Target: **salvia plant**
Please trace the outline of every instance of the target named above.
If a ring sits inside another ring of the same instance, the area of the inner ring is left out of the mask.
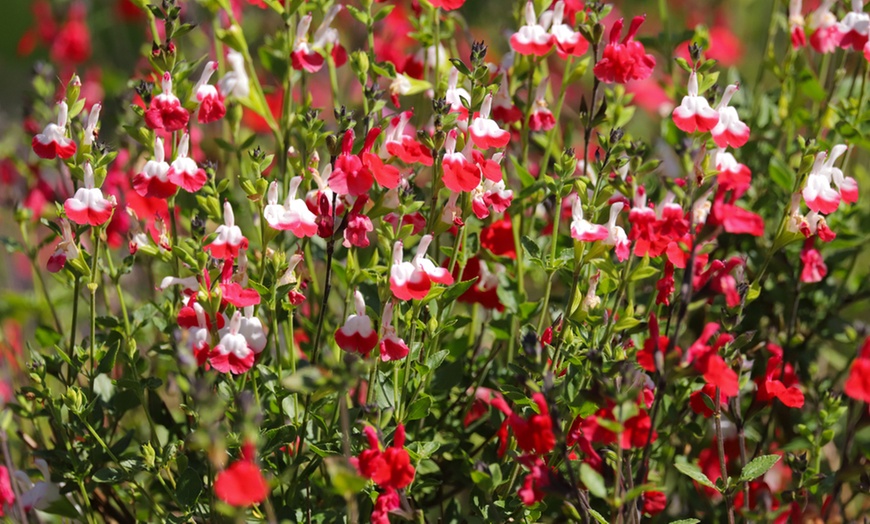
[[[870,211],[859,188],[870,179],[869,16],[862,1],[622,2],[614,5],[576,0],[33,0],[28,24],[3,24],[20,38],[17,61],[33,64],[32,83],[4,108],[0,147],[4,289],[0,303],[0,516],[7,522],[587,522],[864,522],[870,512],[870,341],[867,328]]]

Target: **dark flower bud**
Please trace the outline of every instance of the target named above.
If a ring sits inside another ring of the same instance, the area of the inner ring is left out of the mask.
[[[483,63],[487,52],[487,47],[483,41],[476,41],[472,43],[470,59],[471,59],[472,68],[476,68],[484,64]]]
[[[146,105],[150,104],[152,97],[153,88],[153,84],[143,81],[141,81],[135,88],[137,93]]]
[[[693,64],[697,64],[700,60],[702,51],[703,51],[703,47],[694,42],[689,46],[689,51]]]
[[[616,128],[611,131],[610,136],[610,141],[611,145],[620,142],[624,135],[624,131],[620,128]]]

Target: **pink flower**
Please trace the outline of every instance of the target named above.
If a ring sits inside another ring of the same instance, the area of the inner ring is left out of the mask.
[[[698,82],[696,73],[694,71],[690,73],[687,96],[684,96],[680,105],[674,109],[672,116],[677,127],[687,133],[692,133],[696,131],[703,132],[711,131],[718,123],[720,118],[719,114],[716,110],[712,109],[707,101],[704,97],[698,95]]]
[[[133,186],[135,190],[140,196],[167,199],[176,193],[178,186],[169,180],[167,176],[171,166],[164,159],[165,150],[162,138],[155,137],[153,158],[149,159],[143,167],[141,172],[135,174],[132,180]]]
[[[359,196],[347,216],[347,225],[344,231],[344,247],[349,248],[353,246],[364,248],[369,246],[369,242],[368,235],[374,228],[370,218],[362,213],[363,208],[368,199],[366,195]]]
[[[419,163],[425,166],[431,166],[433,162],[430,151],[418,142],[411,136],[405,135],[404,131],[413,114],[410,110],[401,113],[398,117],[394,117],[391,122],[385,133],[385,141],[381,149],[380,154],[381,158],[386,159],[390,156],[396,157],[406,164],[410,164]]]
[[[809,26],[813,31],[810,37],[810,44],[818,53],[829,53],[836,49],[840,42],[842,35],[838,29],[837,17],[830,10],[836,0],[824,0],[818,8],[811,16]]]
[[[856,400],[870,403],[870,336],[864,342],[857,357],[850,368],[849,375],[844,385],[844,393],[848,396]]]
[[[619,43],[619,38],[625,22],[621,17],[612,27],[608,43],[603,51],[602,58],[594,67],[593,72],[598,79],[603,82],[624,84],[631,80],[642,80],[647,78],[651,75],[656,63],[655,58],[647,52],[641,43],[634,40],[635,35],[644,21],[646,16],[639,16],[634,18],[624,39]]]
[[[492,94],[487,94],[483,102],[479,115],[475,117],[469,129],[474,145],[483,150],[491,148],[503,148],[507,146],[510,141],[511,136],[509,131],[501,129],[495,121],[489,118],[493,99]]]
[[[364,298],[359,291],[355,290],[353,294],[355,309],[355,314],[349,315],[345,322],[335,333],[335,341],[340,348],[345,351],[359,354],[364,358],[368,357],[372,349],[378,344],[378,336],[372,325],[372,320],[366,313]]]
[[[379,128],[374,128],[366,138],[366,142],[360,154],[355,156],[352,152],[354,137],[354,133],[351,128],[346,131],[342,144],[342,151],[335,161],[335,167],[328,179],[329,187],[339,195],[346,195],[357,196],[367,193],[374,183],[374,176],[370,168],[360,155],[368,153],[372,156],[367,159],[372,160],[375,156],[369,152],[379,132]]]
[[[335,17],[343,8],[341,4],[335,4],[329,10],[315,33],[313,42],[309,45],[308,40],[308,34],[312,18],[310,14],[305,15],[298,24],[296,34],[297,40],[291,53],[291,61],[294,69],[314,73],[322,68],[324,61],[324,54],[329,46],[332,46],[331,54],[336,67],[343,65],[347,59],[347,53],[338,41],[338,31],[330,26]]]
[[[393,262],[390,275],[390,288],[396,298],[403,300],[420,300],[426,297],[433,282],[450,285],[454,282],[452,275],[444,268],[437,267],[432,261],[426,258],[426,252],[432,240],[432,235],[424,235],[419,242],[416,254],[411,262],[403,262],[403,245],[400,240],[395,243],[393,253]]]
[[[802,15],[802,0],[790,0],[789,5],[789,17],[788,21],[789,25],[789,30],[791,37],[791,42],[794,49],[799,49],[807,45],[806,37],[804,29],[805,21]]]
[[[847,186],[847,194],[851,197],[857,199],[857,188],[853,181],[846,183],[841,170],[832,164],[846,151],[847,147],[843,145],[837,145],[832,148],[830,157],[826,159],[827,155],[824,151],[817,154],[815,162],[807,179],[806,185],[802,191],[802,195],[807,205],[811,210],[824,214],[830,214],[838,209],[841,198],[840,193],[832,188],[831,184],[835,178]]]
[[[190,137],[188,133],[184,133],[179,142],[177,154],[169,169],[166,174],[166,176],[170,182],[182,188],[189,193],[193,193],[200,190],[204,186],[208,179],[207,175],[204,169],[198,167],[195,161],[188,156],[189,142]]]
[[[187,110],[183,108],[180,101],[172,92],[172,81],[169,71],[164,73],[162,81],[162,92],[152,99],[150,107],[145,113],[145,122],[148,127],[153,130],[165,130],[169,132],[173,132],[178,131],[186,127],[189,119],[189,114]]]
[[[271,228],[278,230],[288,230],[298,237],[302,238],[315,236],[318,230],[317,217],[306,205],[305,201],[296,197],[297,190],[302,182],[302,177],[291,177],[287,196],[283,206],[278,204],[278,184],[274,180],[270,185],[267,197],[268,204],[264,207],[263,216]]]
[[[510,41],[511,48],[517,53],[521,55],[526,55],[545,56],[552,48],[555,40],[555,36],[547,31],[545,27],[537,21],[535,11],[534,2],[530,1],[526,3],[524,11],[526,25],[522,26],[518,31],[511,36]]]
[[[447,11],[455,10],[462,7],[466,0],[429,0],[432,5],[437,8],[441,8]]]
[[[450,104],[450,112],[458,113],[460,122],[466,120],[468,115],[468,110],[463,103],[463,99],[470,104],[472,97],[464,87],[457,87],[458,83],[459,72],[455,67],[450,70],[448,81],[448,86],[444,96],[446,101]]]
[[[816,283],[822,281],[827,273],[827,268],[819,251],[814,248],[812,239],[807,239],[800,255],[802,265],[802,269],[800,277],[801,282],[806,283]]]
[[[31,143],[33,150],[40,158],[49,159],[58,158],[65,159],[71,158],[76,152],[77,147],[74,141],[66,136],[66,128],[68,116],[68,105],[63,101],[58,104],[58,116],[57,123],[48,123],[42,132],[34,136]]]
[[[249,371],[254,364],[255,353],[249,346],[247,339],[240,331],[242,326],[242,316],[240,311],[236,311],[233,316],[228,326],[221,330],[221,337],[219,342],[212,351],[209,357],[209,361],[212,367],[222,373],[240,374]]]
[[[586,242],[590,242],[607,239],[609,235],[608,229],[603,226],[591,223],[584,218],[583,205],[578,194],[572,206],[572,211],[571,236],[576,240]]]
[[[716,109],[719,116],[719,122],[712,128],[711,133],[714,141],[719,148],[724,148],[730,146],[736,148],[742,147],[748,141],[750,133],[749,127],[740,120],[735,108],[728,106],[730,100],[734,93],[739,89],[735,83],[727,87],[723,96]]]
[[[209,79],[218,67],[217,61],[209,61],[204,68],[201,77],[194,88],[192,95],[193,100],[199,104],[199,106],[196,112],[198,122],[203,124],[213,122],[219,120],[224,117],[226,110],[223,99],[218,90],[215,86],[208,83]]]
[[[240,249],[246,249],[248,245],[248,241],[244,236],[240,228],[235,225],[233,209],[230,203],[227,200],[224,204],[224,224],[219,226],[216,231],[217,236],[214,241],[204,247],[214,258],[223,259],[234,258],[238,257]]]
[[[510,206],[513,196],[512,190],[508,190],[503,179],[496,182],[486,178],[472,193],[472,209],[475,215],[480,219],[488,217],[491,211],[498,213],[502,213]]]
[[[94,186],[94,174],[90,163],[84,163],[84,187],[80,187],[73,197],[67,199],[64,203],[64,209],[68,218],[77,224],[84,225],[99,226],[109,221],[117,204],[114,196],[110,195],[108,199],[104,198],[102,191]]]

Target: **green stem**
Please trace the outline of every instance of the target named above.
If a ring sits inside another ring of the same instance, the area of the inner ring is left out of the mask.
[[[90,344],[91,380],[91,387],[93,387],[93,381],[97,367],[95,359],[96,333],[96,292],[99,286],[99,275],[98,273],[99,267],[98,263],[101,245],[101,227],[92,228],[94,248],[92,259],[91,278],[88,286],[91,295],[90,306]]]

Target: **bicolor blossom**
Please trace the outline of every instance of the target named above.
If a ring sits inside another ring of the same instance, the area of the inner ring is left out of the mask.
[[[99,123],[99,119],[102,107],[100,103],[96,103],[91,108],[87,120],[82,141],[82,146],[91,146],[93,142],[98,136],[98,131],[97,127]]]
[[[81,225],[100,226],[109,221],[117,204],[115,197],[111,195],[105,199],[100,188],[95,188],[94,174],[90,163],[85,163],[84,168],[84,186],[79,188],[73,197],[67,199],[64,203],[64,209],[67,216],[71,221]]]
[[[617,258],[620,262],[626,260],[630,253],[630,245],[625,230],[620,226],[616,224],[618,217],[624,206],[624,202],[616,202],[611,205],[609,220],[606,228],[608,232],[608,236],[603,241],[603,245],[614,246]]]
[[[398,335],[395,328],[392,324],[394,306],[392,300],[384,306],[384,312],[381,320],[382,332],[380,343],[380,359],[384,362],[405,359],[409,353],[409,349],[406,343]]]
[[[555,40],[555,36],[547,31],[547,28],[538,21],[535,11],[534,2],[528,1],[525,6],[524,10],[525,24],[515,33],[511,36],[510,41],[511,48],[517,53],[521,55],[526,55],[545,56],[552,48]]]
[[[511,136],[509,131],[500,128],[496,122],[490,118],[493,95],[488,93],[484,98],[479,115],[475,117],[469,128],[471,139],[475,146],[483,150],[491,148],[503,148],[507,146],[510,141]]]
[[[61,218],[60,223],[62,234],[61,240],[56,247],[55,251],[49,258],[47,262],[47,268],[49,272],[55,273],[60,271],[65,265],[68,260],[78,258],[79,251],[74,239],[70,224],[66,219]]]
[[[302,177],[295,177],[291,178],[286,199],[283,205],[278,205],[278,183],[274,181],[270,184],[267,196],[268,204],[264,207],[263,216],[271,228],[278,230],[288,230],[298,237],[302,238],[316,236],[318,229],[317,222],[317,216],[309,209],[304,200],[297,198],[296,194],[302,181]]]
[[[363,358],[368,357],[370,353],[378,343],[378,333],[374,330],[371,318],[366,313],[365,300],[359,291],[355,290],[353,294],[355,313],[349,315],[345,322],[335,333],[335,341],[340,348],[345,351],[360,354]]]
[[[182,105],[179,99],[173,94],[172,90],[173,82],[170,74],[167,70],[163,75],[161,84],[162,88],[162,92],[154,97],[151,102],[149,109],[145,113],[145,122],[148,127],[153,130],[164,130],[168,132],[173,132],[178,131],[186,127],[189,119],[189,113]]]
[[[307,14],[302,18],[297,26],[296,37],[296,42],[291,53],[291,60],[293,68],[297,70],[303,70],[309,73],[315,73],[323,67],[324,57],[320,51],[326,51],[328,45],[332,45],[332,56],[336,66],[342,66],[347,61],[347,53],[338,41],[338,31],[330,26],[335,17],[342,9],[342,4],[334,4],[325,15],[321,24],[315,32],[312,43],[308,43],[308,34],[312,20],[311,14]]]
[[[238,257],[240,249],[247,249],[248,245],[248,240],[243,234],[239,226],[235,225],[233,207],[227,200],[224,204],[224,224],[217,227],[215,240],[203,247],[215,258],[222,259],[234,258]]]
[[[716,108],[719,116],[718,123],[712,128],[711,133],[714,141],[719,148],[724,148],[730,146],[736,148],[742,147],[748,141],[750,133],[750,129],[745,123],[741,121],[737,113],[736,109],[728,105],[732,96],[736,93],[739,88],[735,83],[727,87],[719,103]]]
[[[795,49],[799,49],[807,45],[805,30],[804,29],[805,21],[802,15],[802,0],[789,0],[789,16],[788,21],[792,47]]]
[[[554,128],[556,124],[554,116],[546,100],[546,93],[548,85],[548,79],[543,79],[536,90],[536,94],[531,113],[529,117],[529,127],[531,131],[540,132],[545,132]]]
[[[199,105],[196,111],[197,121],[202,124],[213,122],[222,119],[226,113],[226,108],[222,97],[216,86],[209,84],[209,80],[218,67],[217,61],[209,61],[205,66],[199,80],[195,86],[191,98]]]
[[[831,12],[831,8],[836,0],[824,0],[821,4],[810,16],[809,27],[812,31],[809,41],[811,46],[819,53],[829,53],[835,50],[839,44],[842,36],[838,29],[838,24],[836,16]]]
[[[218,371],[224,373],[239,374],[247,372],[253,366],[255,358],[255,351],[250,347],[247,338],[241,333],[242,321],[242,315],[241,311],[236,311],[230,321],[228,326],[221,330],[221,335],[219,343],[213,349],[209,357],[209,361],[212,367]]]
[[[390,189],[398,186],[400,177],[398,168],[384,163],[379,156],[371,152],[374,143],[380,133],[380,128],[372,128],[367,135],[362,149],[358,155],[352,154],[354,135],[352,128],[347,130],[342,142],[342,151],[335,161],[335,166],[328,178],[329,187],[339,195],[359,196],[367,193],[376,180],[380,186]]]
[[[870,35],[870,14],[864,12],[863,0],[852,0],[852,9],[837,25],[837,31],[840,35],[839,46],[844,49],[851,49],[855,51],[863,51],[864,47],[868,41],[868,35]]]
[[[59,158],[64,159],[71,158],[76,152],[77,148],[76,144],[71,138],[67,137],[66,129],[68,117],[68,105],[63,101],[58,104],[58,112],[57,123],[48,123],[42,132],[34,136],[31,143],[33,150],[40,158],[49,159]]]
[[[207,175],[204,169],[198,167],[196,161],[188,156],[190,138],[188,133],[184,133],[181,138],[177,150],[177,154],[166,174],[169,181],[190,193],[198,191],[204,186],[208,179]]]
[[[643,45],[634,39],[640,27],[645,20],[645,16],[639,16],[634,18],[624,39],[620,43],[619,38],[624,26],[624,20],[621,18],[614,23],[611,30],[608,43],[605,47],[601,59],[595,65],[593,71],[596,77],[603,82],[624,84],[631,80],[643,80],[651,76],[656,63],[655,58],[647,53]]]
[[[470,192],[480,185],[481,177],[481,169],[469,159],[465,152],[456,152],[457,130],[451,130],[448,135],[445,141],[445,153],[442,160],[442,165],[443,173],[442,180],[445,186],[450,190],[454,192]],[[470,144],[466,143],[466,150],[470,150]]]
[[[424,235],[419,242],[416,253],[411,262],[403,262],[403,245],[401,241],[395,242],[393,250],[393,262],[390,275],[390,288],[396,298],[403,300],[420,300],[426,297],[433,283],[438,283],[450,286],[454,281],[452,276],[447,269],[438,267],[426,257],[426,252],[432,240],[432,235]]]
[[[432,166],[433,160],[430,151],[411,136],[405,134],[406,127],[413,115],[413,111],[403,111],[399,116],[393,118],[389,126],[385,132],[385,140],[380,152],[380,157],[385,160],[391,156],[397,158],[406,164],[410,164],[419,163],[425,166]]]
[[[838,207],[841,199],[848,203],[858,202],[858,186],[854,178],[844,176],[843,171],[834,165],[837,159],[845,153],[847,146],[841,144],[833,147],[829,156],[824,152],[818,153],[813,167],[807,179],[806,185],[802,192],[804,199],[811,210],[824,214],[828,214],[835,211]],[[832,183],[836,186],[836,190],[831,187]]]
[[[545,15],[552,15],[552,23],[550,26],[549,32],[553,35],[557,53],[563,60],[569,56],[582,56],[588,50],[589,44],[580,33],[574,30],[572,26],[564,23],[565,13],[565,1],[559,0],[555,5],[553,11],[548,11]]]
[[[673,120],[676,126],[681,130],[688,133],[692,133],[696,131],[704,133],[711,131],[719,122],[720,116],[718,112],[711,107],[706,99],[698,94],[699,88],[696,72],[692,71],[689,78],[687,95],[683,97],[681,104],[672,113]]]
[[[601,225],[593,224],[584,218],[583,204],[578,194],[572,206],[572,220],[570,229],[572,238],[579,241],[590,242],[607,239],[609,235],[608,229]]]
[[[141,171],[134,175],[132,181],[133,187],[138,194],[143,197],[150,197],[164,199],[168,198],[175,194],[178,186],[167,178],[170,170],[170,165],[164,159],[165,152],[163,140],[155,136],[153,153],[153,157],[146,162]]]

